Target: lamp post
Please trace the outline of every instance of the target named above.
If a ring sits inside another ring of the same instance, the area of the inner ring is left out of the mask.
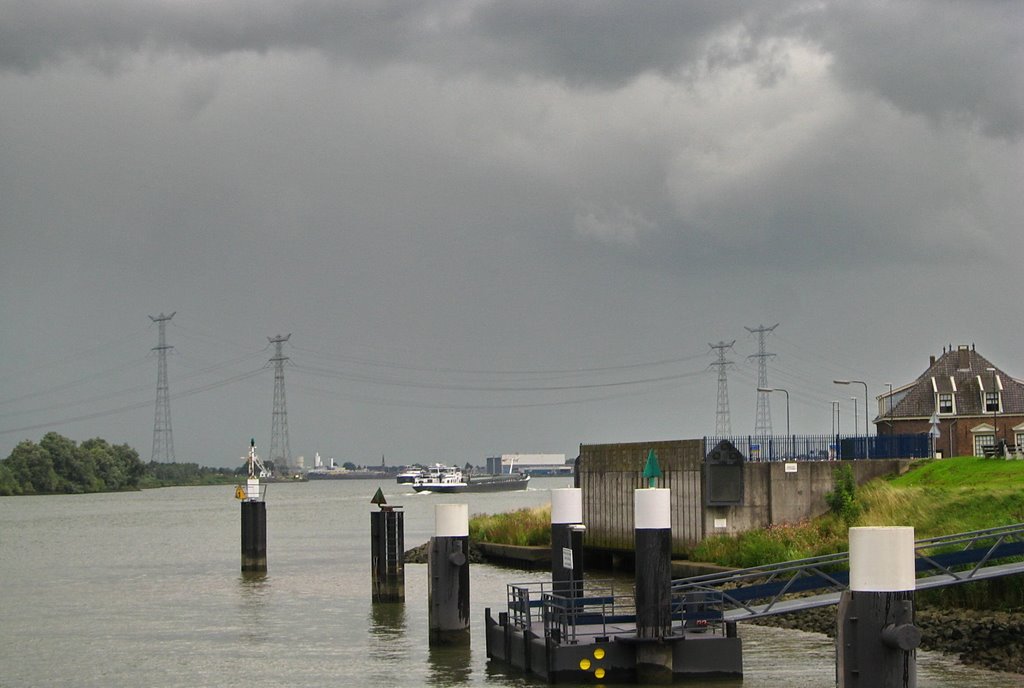
[[[789,453],[792,454],[790,427],[790,415],[789,394],[786,389],[778,388],[766,388],[758,387],[756,391],[769,393],[774,392],[783,392],[786,396],[787,424],[787,432],[786,436],[787,447],[789,447]]]
[[[867,409],[868,407],[868,387],[866,382],[858,380],[834,380],[834,384],[848,385],[851,384],[860,384],[864,386],[865,394],[864,393],[865,405],[865,440],[866,458],[870,458],[869,444],[868,415]],[[856,431],[856,421],[855,423],[855,433]]]

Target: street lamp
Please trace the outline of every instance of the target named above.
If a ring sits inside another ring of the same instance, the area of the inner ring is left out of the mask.
[[[866,458],[870,458],[870,452],[869,448],[870,444],[868,436],[869,436],[868,423],[868,387],[866,382],[858,380],[834,380],[834,384],[848,385],[853,383],[860,384],[864,386],[865,393],[864,397],[865,401],[865,440]],[[856,421],[855,423],[855,433],[856,431]]]

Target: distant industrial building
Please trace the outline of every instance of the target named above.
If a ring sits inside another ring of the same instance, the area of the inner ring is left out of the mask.
[[[505,473],[517,471],[534,476],[548,476],[573,475],[573,463],[567,463],[565,454],[525,454],[513,453],[487,458],[487,471],[492,474]]]

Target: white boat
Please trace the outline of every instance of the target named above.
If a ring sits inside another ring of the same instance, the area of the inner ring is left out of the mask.
[[[421,476],[424,472],[424,469],[414,468],[397,474],[396,481],[399,484],[411,484],[415,482],[417,478]]]
[[[440,464],[435,464],[422,472],[415,480],[412,485],[416,492],[456,493],[519,490],[526,490],[530,476],[518,473],[465,477],[461,469],[457,467]]]

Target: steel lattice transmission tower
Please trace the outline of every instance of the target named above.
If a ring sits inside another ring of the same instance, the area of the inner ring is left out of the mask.
[[[273,462],[278,474],[286,474],[291,466],[284,375],[284,365],[289,359],[283,353],[283,344],[290,339],[290,333],[285,336],[279,335],[273,338],[268,337],[268,341],[275,345],[275,355],[268,361],[274,364],[275,378],[273,405],[271,442],[268,460]]]
[[[750,355],[748,359],[754,358],[758,359],[758,388],[765,389],[769,387],[767,377],[767,359],[775,356],[775,354],[766,352],[765,344],[766,336],[772,332],[778,325],[778,323],[768,328],[761,325],[757,328],[746,328],[750,333],[758,335],[759,340],[758,353]],[[766,437],[772,435],[772,424],[769,397],[769,392],[758,391],[757,396],[755,431],[755,437]]]
[[[725,437],[732,434],[731,427],[726,370],[727,366],[734,363],[725,359],[725,351],[733,347],[735,340],[729,343],[721,341],[717,344],[708,344],[711,348],[717,351],[717,360],[709,365],[718,368],[718,391],[716,417],[716,436]]]
[[[158,369],[152,453],[151,460],[158,462],[174,462],[174,455],[167,370],[167,352],[174,347],[166,345],[166,323],[172,319],[176,312],[169,315],[149,316],[151,320],[158,324],[158,346],[152,349],[158,353]]]

